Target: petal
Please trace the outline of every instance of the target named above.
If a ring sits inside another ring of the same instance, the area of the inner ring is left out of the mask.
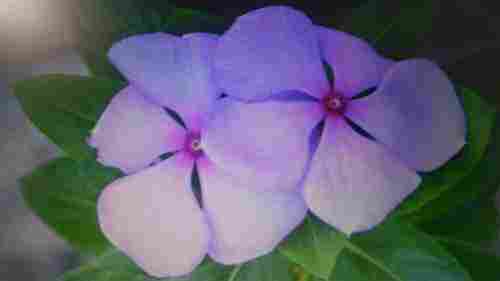
[[[339,31],[319,26],[316,26],[319,39],[322,56],[329,64],[332,68],[334,73],[334,82],[336,90],[347,96],[353,96],[369,88],[375,87],[381,81],[384,74],[393,63],[392,61],[379,56],[375,50],[366,42],[361,39]]]
[[[115,44],[109,52],[110,59],[114,64],[127,78],[131,82],[139,87],[154,101],[177,112],[181,116],[191,129],[199,129],[201,116],[210,109],[218,94],[218,90],[213,82],[211,69],[212,61],[212,53],[216,44],[217,36],[209,34],[191,34],[180,37],[162,33],[139,35],[130,37]]]
[[[246,180],[231,176],[214,165],[202,163],[199,167],[203,196],[203,203],[204,209],[208,216],[213,233],[213,240],[208,254],[216,261],[223,264],[235,264],[242,263],[269,253],[297,226],[301,223],[307,212],[307,208],[299,192],[257,192]]]
[[[386,151],[382,146],[363,137],[354,132],[342,119],[327,121],[317,150],[312,161],[310,170],[304,184],[304,197],[311,211],[324,221],[347,234],[367,230],[378,224],[407,196],[414,191],[420,182],[419,176],[413,171],[405,167],[401,162]]]
[[[184,141],[185,130],[166,114],[162,108],[148,101],[135,89],[129,86],[121,91],[113,98],[100,118],[89,139],[89,144],[97,149],[99,161],[105,165],[117,167],[126,173],[133,173],[146,167],[162,154],[180,149]]]
[[[222,168],[240,178],[245,178],[254,189],[269,190],[288,190],[298,188],[298,183],[303,175],[308,156],[308,139],[314,127],[320,120],[322,116],[321,108],[317,102],[291,102],[271,100],[255,103],[246,103],[227,98],[218,103],[214,117],[208,125],[202,139],[202,146],[209,158]]]
[[[299,90],[314,96],[319,96],[324,92],[328,91],[328,83],[321,62],[315,28],[308,17],[301,12],[287,7],[276,6],[256,10],[239,17],[229,30],[220,39],[215,54],[215,77],[223,91],[231,96],[246,100],[253,100],[262,99],[274,94],[287,90]]]
[[[105,189],[99,197],[98,206],[98,215],[101,228],[108,239],[117,247],[127,254],[144,270],[149,274],[156,277],[179,276],[191,272],[203,259],[207,251],[209,243],[209,230],[205,215],[201,210],[191,190],[190,177],[193,164],[189,165],[181,156],[176,155],[171,158],[141,172],[115,181]]]
[[[442,165],[459,151],[465,143],[465,118],[463,110],[455,93],[453,86],[444,72],[440,70],[438,66],[428,60],[418,59],[413,59],[397,63],[389,71],[376,92],[369,96],[352,102],[346,114],[355,122],[386,146],[409,166],[419,171],[430,171]]]

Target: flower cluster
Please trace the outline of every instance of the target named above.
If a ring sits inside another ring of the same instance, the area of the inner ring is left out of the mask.
[[[97,149],[100,163],[119,168],[128,175],[106,186],[97,203],[100,227],[111,242],[129,256],[149,274],[159,277],[184,275],[190,272],[208,255],[217,262],[225,264],[241,263],[269,253],[303,220],[309,210],[325,222],[347,234],[367,230],[381,222],[421,182],[417,171],[430,171],[440,166],[458,152],[465,143],[464,113],[449,80],[436,64],[424,59],[411,59],[397,62],[380,56],[364,41],[342,32],[315,25],[303,13],[288,7],[268,7],[240,16],[222,36],[202,33],[187,34],[180,37],[162,33],[133,36],[115,44],[109,52],[109,58],[128,80],[129,85],[114,97],[99,120],[88,142]],[[323,67],[324,62],[332,67],[334,79],[330,83]],[[193,178],[199,179],[201,190],[193,191]],[[361,97],[357,94],[372,88],[374,93]]]

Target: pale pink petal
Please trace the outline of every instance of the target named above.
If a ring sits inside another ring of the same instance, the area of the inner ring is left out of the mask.
[[[207,252],[209,244],[209,228],[204,214],[201,210],[191,190],[191,183],[190,179],[193,163],[189,164],[177,155],[141,172],[118,180],[109,185],[101,194],[98,201],[98,215],[101,228],[108,239],[118,248],[130,257],[146,272],[155,277],[163,277],[184,275],[192,271],[203,259]]]
[[[211,110],[212,104],[219,94],[212,78],[212,57],[217,39],[216,35],[199,33],[186,35],[179,37],[163,33],[148,34],[132,36],[115,44],[109,52],[110,61],[125,75],[128,80],[142,89],[144,93],[154,101],[177,112],[188,125],[192,129],[198,130],[202,125],[202,115]]]
[[[167,152],[171,152],[182,148],[184,140],[185,130],[169,117],[161,107],[148,101],[134,88],[129,86],[121,91],[113,98],[100,118],[89,139],[89,144],[97,149],[99,161],[105,165],[117,167],[126,173],[133,173],[147,167],[159,156]]]
[[[203,163],[199,167],[200,177],[203,194],[203,206],[211,225],[213,233],[213,239],[209,254],[216,261],[223,264],[236,264],[245,262],[269,253],[297,226],[301,223],[307,212],[307,208],[299,192],[259,192],[246,180],[228,174],[214,165]]]
[[[347,234],[367,230],[378,224],[406,197],[415,190],[420,182],[418,175],[385,150],[383,146],[359,135],[342,119],[326,120],[324,131],[304,184],[304,197],[311,211],[324,221]]]
[[[322,56],[331,66],[334,73],[334,89],[346,96],[353,96],[367,89],[377,86],[380,82],[384,74],[393,63],[393,61],[382,57],[367,43],[361,39],[340,31],[319,26],[316,26],[319,39]]]
[[[414,59],[402,61],[396,64],[388,71],[377,91],[367,97],[353,101],[346,112],[347,116],[385,145],[411,168],[421,171],[430,171],[442,165],[457,153],[465,143],[465,118],[463,110],[452,85],[445,73],[435,64],[425,59]]]
[[[292,190],[298,188],[298,183],[303,174],[308,157],[308,143],[309,137],[314,127],[322,119],[322,112],[319,103],[313,102],[301,102],[276,100],[254,103],[246,103],[226,98],[216,105],[216,113],[203,134],[202,145],[205,153],[219,166],[238,177],[246,179],[253,188],[263,190]]]
[[[222,90],[228,95],[245,100],[258,100],[288,90],[298,90],[317,97],[328,90],[328,83],[321,62],[316,31],[310,19],[303,13],[288,7],[274,6],[252,11],[238,18],[228,31],[220,37],[215,54],[215,76]]]

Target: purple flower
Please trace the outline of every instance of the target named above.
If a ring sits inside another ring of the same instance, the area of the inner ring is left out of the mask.
[[[250,174],[264,172],[267,181],[279,183],[268,187],[300,190],[310,210],[324,221],[348,234],[369,229],[378,223],[420,184],[417,171],[430,171],[442,165],[461,149],[465,142],[464,114],[450,81],[437,65],[425,59],[414,59],[397,62],[379,56],[366,42],[345,33],[314,25],[303,13],[287,7],[268,7],[251,12],[238,18],[233,25],[218,41],[214,59],[214,75],[219,86],[229,97],[218,106],[218,113],[205,132],[207,138],[205,148],[217,163],[232,163],[228,170]],[[333,69],[334,83],[330,86],[321,61],[326,61]],[[372,94],[362,98],[352,98],[363,91],[377,86]],[[373,137],[369,139],[353,130],[354,123]],[[322,120],[324,125],[320,136],[311,132]],[[308,171],[299,185],[303,171]]]
[[[277,182],[268,181],[265,177],[249,177],[244,167],[232,168],[233,163],[215,161],[210,151],[205,149],[205,142],[209,140],[205,130],[220,92],[212,78],[212,57],[218,36],[207,34],[191,34],[180,37],[159,33],[131,37],[114,45],[108,55],[114,64],[127,78],[130,85],[115,96],[101,117],[88,142],[97,149],[100,162],[106,165],[117,167],[129,175],[110,184],[101,194],[98,201],[98,215],[100,226],[107,238],[151,275],[158,277],[183,275],[193,270],[203,259],[207,253],[215,260],[224,264],[240,263],[268,253],[291,231],[303,220],[308,210],[299,192],[285,192],[273,187]],[[201,186],[201,206],[192,190],[192,176],[196,171],[199,175]],[[165,108],[178,114],[186,126],[178,125]],[[225,153],[223,141],[217,149],[218,156],[233,152],[230,145]],[[231,135],[226,135],[229,144],[233,138],[242,137],[245,127]],[[174,155],[164,160],[161,156],[169,152]],[[260,192],[253,187],[266,189],[270,192]]]

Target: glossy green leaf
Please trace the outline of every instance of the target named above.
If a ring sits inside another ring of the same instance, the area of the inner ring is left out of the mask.
[[[19,82],[14,85],[14,92],[20,101],[23,109],[35,126],[72,158],[80,160],[95,158],[95,152],[87,145],[86,140],[109,101],[124,85],[120,82],[109,80],[76,76],[58,75],[49,75]]]
[[[343,250],[340,255],[334,271],[329,280],[332,281],[375,281],[393,281],[394,279],[389,276],[383,271],[379,267],[375,267],[368,260],[364,259],[358,255],[355,254],[351,251]]]
[[[21,179],[23,197],[27,203],[42,220],[70,243],[85,252],[93,254],[100,253],[109,247],[109,244],[99,229],[96,212],[96,201],[101,190],[109,183],[118,177],[120,173],[113,169],[106,168],[93,161],[83,161],[77,162],[67,158],[61,158],[52,161],[36,170],[31,174]]]
[[[181,34],[193,32],[214,32],[221,33],[226,25],[223,18],[194,10],[176,7],[170,1],[132,0],[110,0],[106,1],[96,0],[80,0],[80,44],[79,48],[92,73],[97,76],[118,79],[123,79],[108,61],[106,54],[112,44],[126,37],[136,34],[156,32],[164,32],[176,34]]]
[[[115,249],[111,249],[104,254],[84,265],[63,275],[58,281],[124,281],[128,280],[141,281],[151,281],[155,280],[170,281],[278,281],[294,281],[294,276],[291,270],[293,266],[288,260],[281,256],[276,254],[271,254],[238,266],[223,266],[212,261],[208,258],[191,273],[185,276],[176,278],[166,278],[158,279],[150,277],[139,268],[127,257]]]
[[[426,35],[432,30],[433,19],[438,16],[439,1],[427,0],[418,1],[410,0],[371,0],[358,8],[353,10],[352,14],[340,25],[340,29],[344,31],[349,32],[366,40],[383,54],[390,57],[400,59],[411,57],[415,55],[415,50],[425,42]]]
[[[470,221],[471,216],[464,217],[459,225],[458,219],[454,221],[445,223],[452,229],[456,229],[455,233],[434,234],[434,238],[447,248],[469,272],[475,281],[495,281],[500,280],[500,257],[495,250],[495,243],[493,243],[498,237],[498,232],[497,215],[486,214],[483,212],[497,212],[494,205],[490,205],[488,211],[483,207],[479,213],[474,216],[474,221]]]
[[[322,223],[312,216],[308,216],[301,227],[300,227],[288,237],[286,241],[280,245],[279,250],[281,253],[295,263],[300,265],[311,274],[324,279],[328,279],[337,261],[337,257],[348,242],[346,237],[341,233],[335,230],[326,224]]]
[[[470,276],[456,259],[451,255],[437,242],[428,235],[405,223],[394,221],[388,221],[369,232],[353,236],[340,256],[334,270],[330,280],[377,280],[412,281],[431,280],[454,281],[471,281]]]
[[[467,243],[461,240],[443,239],[440,242],[452,253],[453,253],[459,262],[464,266],[465,266],[472,277],[474,281],[496,281],[500,280],[500,258],[498,254],[494,253],[494,249],[490,248],[481,247],[471,243]]]
[[[256,280],[267,281],[293,281],[295,276],[292,271],[293,265],[284,257],[275,252],[238,266],[233,272],[231,278],[227,279],[229,281],[252,281]]]
[[[440,238],[449,238],[456,241],[463,241],[489,247],[493,246],[491,241],[495,241],[498,237],[500,225],[498,211],[492,198],[475,201],[469,201],[459,208],[449,211],[449,213],[434,220],[420,225],[421,228],[433,236]]]
[[[180,278],[170,278],[158,279],[148,276],[127,257],[115,249],[110,249],[102,255],[72,271],[65,273],[58,281],[127,281],[131,280],[138,281],[151,281],[155,280],[176,281],[218,281],[229,280],[233,272],[234,268],[219,265],[207,259],[199,266],[196,269],[193,273],[188,276]]]
[[[392,215],[409,217],[414,216],[419,216],[418,212],[423,210],[437,199],[448,191],[460,186],[460,184],[463,180],[467,180],[467,176],[473,172],[475,168],[483,158],[487,149],[495,122],[495,110],[484,102],[476,93],[469,89],[461,88],[459,93],[467,119],[467,131],[466,144],[461,152],[454,158],[438,169],[429,173],[425,173],[422,177],[422,182],[418,189],[402,203]]]
[[[466,267],[475,281],[493,281],[500,280],[500,257],[495,250],[495,245],[498,238],[499,230],[499,216],[498,211],[492,198],[488,198],[474,202],[469,202],[461,207],[450,212],[445,216],[431,222],[426,223],[420,226],[429,233],[452,253],[453,253],[462,265]]]
[[[396,220],[389,220],[370,231],[360,234],[354,235],[348,239],[345,235],[315,219],[308,219],[280,248],[280,252],[294,262],[298,264],[307,272],[321,279],[340,280],[388,280],[405,281],[438,280],[471,281],[470,277],[463,267],[436,241],[430,236],[418,230],[409,224]],[[318,262],[318,258],[324,260]]]

